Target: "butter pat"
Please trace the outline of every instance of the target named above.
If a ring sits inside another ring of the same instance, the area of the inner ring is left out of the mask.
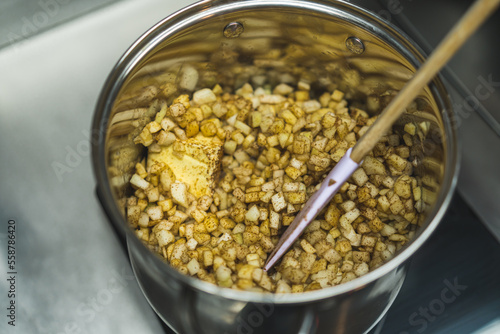
[[[171,170],[176,180],[188,185],[188,191],[197,198],[199,198],[204,195],[212,195],[220,172],[220,168],[223,151],[221,142],[213,142],[211,138],[199,134],[195,137],[182,140],[176,139],[177,147],[182,144],[183,150],[182,155],[174,154],[173,147],[175,145],[161,146],[161,152],[148,152],[147,166],[149,171],[155,165],[162,165]]]

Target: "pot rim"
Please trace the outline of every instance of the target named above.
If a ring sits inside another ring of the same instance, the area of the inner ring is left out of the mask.
[[[423,51],[400,30],[377,16],[356,5],[341,1],[336,2],[299,0],[247,0],[232,2],[221,0],[214,1],[204,0],[188,6],[165,18],[151,28],[129,47],[113,68],[106,81],[98,99],[92,124],[92,133],[96,135],[92,143],[92,164],[99,191],[102,197],[101,204],[109,217],[127,238],[127,243],[143,249],[151,254],[156,265],[163,266],[169,273],[184,283],[200,291],[237,301],[285,304],[305,303],[341,295],[360,289],[396,269],[421,247],[434,231],[447,210],[457,184],[459,165],[459,144],[454,121],[455,115],[451,108],[450,100],[440,77],[436,77],[429,86],[438,105],[442,109],[446,158],[443,181],[436,202],[428,216],[431,220],[424,229],[420,229],[414,239],[409,243],[392,259],[378,268],[354,280],[331,287],[299,294],[280,294],[242,291],[219,287],[213,284],[182,274],[168,265],[148,249],[133,233],[119,209],[111,189],[106,166],[105,146],[108,120],[115,99],[125,80],[133,68],[143,60],[164,39],[181,30],[187,25],[215,14],[240,10],[282,7],[305,10],[343,18],[364,28],[370,27],[371,33],[385,40],[415,66],[419,65],[423,59]]]

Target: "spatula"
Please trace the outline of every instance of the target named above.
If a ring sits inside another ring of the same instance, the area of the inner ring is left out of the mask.
[[[376,121],[360,139],[353,148],[349,149],[346,153],[324,180],[320,188],[309,199],[280,239],[264,266],[264,270],[268,271],[285,253],[293,244],[309,224],[330,201],[337,192],[359,166],[364,158],[374,147],[379,140],[392,126],[395,121],[399,118],[406,108],[417,96],[465,42],[496,9],[500,3],[500,0],[477,0],[448,34],[413,77],[394,98],[380,115]]]

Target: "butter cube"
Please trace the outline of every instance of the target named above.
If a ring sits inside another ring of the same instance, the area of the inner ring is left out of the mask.
[[[183,140],[176,139],[177,145],[163,146],[161,146],[161,151],[157,153],[149,152],[147,164],[149,170],[152,166],[164,164],[175,176],[175,180],[183,183],[188,186],[188,191],[197,198],[199,198],[205,195],[212,196],[219,174],[221,161],[223,150],[223,146],[221,142],[214,142],[211,138],[198,134],[197,136]],[[182,155],[174,154],[173,150],[174,146],[177,148],[182,145]]]

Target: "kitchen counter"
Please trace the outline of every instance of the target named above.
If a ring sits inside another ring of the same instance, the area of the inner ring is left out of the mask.
[[[189,1],[175,1],[147,0],[143,1],[122,1],[83,16],[0,50],[0,171],[2,178],[0,189],[0,257],[0,297],[1,308],[0,333],[37,333],[41,334],[78,333],[157,333],[161,331],[161,325],[137,286],[127,259],[95,196],[95,182],[91,167],[89,134],[95,103],[106,77],[121,54],[146,30],[165,16],[186,5]],[[7,266],[7,226],[9,220],[14,220],[16,228],[16,297],[16,327],[8,326],[6,319],[9,283],[4,278],[9,270]]]

